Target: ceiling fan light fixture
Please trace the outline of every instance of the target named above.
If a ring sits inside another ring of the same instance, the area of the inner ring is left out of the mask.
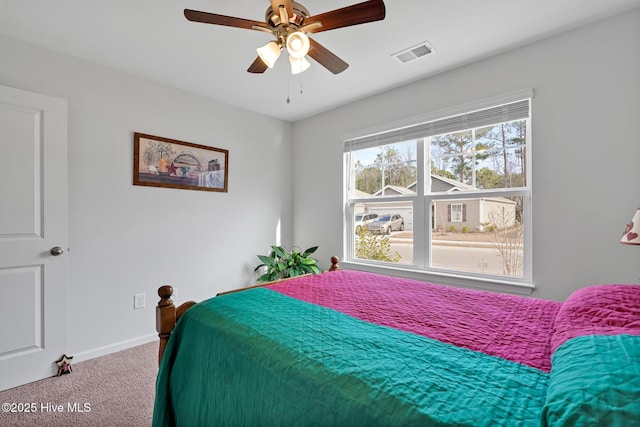
[[[307,9],[295,0],[270,0],[264,16],[264,22],[224,15],[188,9],[184,9],[184,16],[188,21],[260,31],[269,33],[275,37],[275,41],[257,49],[258,55],[247,69],[249,73],[260,74],[273,67],[282,50],[286,48],[291,56],[297,59],[302,59],[310,52],[313,59],[333,74],[339,74],[348,68],[348,64],[316,41],[308,38],[305,34],[338,29],[383,20],[386,15],[386,8],[383,0],[365,0],[355,4],[315,15],[311,15]],[[298,63],[297,69],[307,68],[306,60]]]
[[[277,59],[280,56],[281,50],[280,46],[275,42],[271,41],[264,46],[257,49],[257,52],[262,61],[270,68],[273,68]]]
[[[286,42],[286,46],[289,53],[293,58],[299,59],[303,58],[308,52],[310,47],[310,43],[309,39],[305,33],[298,31],[296,31],[288,35]]]
[[[305,57],[299,58],[294,58],[293,56],[289,56],[289,59],[291,67],[291,73],[294,75],[299,74],[305,71],[309,68],[311,64],[310,63]]]

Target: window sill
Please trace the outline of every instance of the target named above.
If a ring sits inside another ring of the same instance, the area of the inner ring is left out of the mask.
[[[340,266],[346,269],[356,270],[401,277],[431,283],[459,287],[511,293],[521,295],[531,295],[535,288],[534,284],[491,277],[473,277],[452,273],[433,271],[425,271],[412,268],[408,266],[403,267],[397,265],[389,266],[363,262],[351,261],[340,261]]]

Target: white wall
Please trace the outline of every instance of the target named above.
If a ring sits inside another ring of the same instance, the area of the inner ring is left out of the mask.
[[[617,282],[640,283],[640,248],[617,243],[624,228],[640,203],[640,167],[640,135],[638,124],[640,113],[640,9],[632,12],[603,21],[417,82],[296,123],[293,128],[293,172],[294,182],[293,203],[295,240],[305,245],[319,244],[319,259],[342,253],[342,156],[341,135],[370,128],[531,87],[535,94],[532,104],[533,220],[533,262],[534,296],[562,300],[575,289],[591,284]]]
[[[291,179],[291,124],[231,107],[126,74],[0,36],[0,84],[67,99],[69,107],[69,226],[68,343],[68,354],[88,358],[150,339],[155,332],[155,308],[158,285],[171,284],[178,288],[178,301],[209,298],[219,291],[254,284],[253,269],[259,262],[255,255],[266,252],[276,241],[276,227],[281,221],[282,244],[291,245]],[[133,135],[135,131],[201,144],[229,149],[229,192],[221,193],[132,186]],[[133,311],[133,293],[146,293],[146,309]]]

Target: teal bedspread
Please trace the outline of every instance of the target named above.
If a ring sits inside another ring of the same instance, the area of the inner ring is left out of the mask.
[[[254,289],[209,300],[192,308],[184,315],[167,347],[158,379],[154,426],[201,425],[232,426],[410,426],[484,426],[539,425],[549,374],[527,366],[444,343],[425,337],[362,321],[336,311],[294,299],[267,289]]]
[[[550,382],[543,420],[545,426],[593,426],[626,427],[640,426],[640,336],[623,335],[597,335],[579,336],[568,341],[558,348],[553,357],[553,375]]]
[[[352,299],[374,300],[378,311],[397,303],[385,303],[386,293],[354,292],[338,301],[332,296],[340,287],[330,281],[354,278],[345,272],[308,281],[253,289],[212,298],[192,307],[181,317],[166,348],[158,375],[153,426],[568,426],[640,426],[640,286],[620,286],[582,290],[563,304],[549,302],[553,316],[541,323],[539,305],[524,297],[520,309],[513,296],[504,296],[512,315],[498,309],[495,293],[486,297],[460,289],[458,297],[442,298],[450,303],[459,298],[466,314],[459,317],[461,323],[442,335],[450,341],[433,338],[445,314],[453,309],[452,305],[427,309],[415,296],[423,284],[411,283],[403,297],[395,298],[422,309],[399,315],[425,327],[425,333],[412,331],[412,327],[391,327],[396,311],[385,312],[384,323],[370,320]],[[538,356],[533,364],[471,348],[450,334],[463,335],[466,329],[487,342],[531,346],[533,353],[543,347],[551,370]],[[360,273],[361,286],[383,280],[392,291],[395,282]],[[478,332],[476,324],[487,324],[492,317],[501,327]],[[509,320],[517,312],[520,316],[519,327],[513,326],[513,333],[507,335]],[[535,345],[522,337],[525,332],[537,340]],[[526,306],[538,308],[527,313]],[[491,300],[494,309],[486,310]]]

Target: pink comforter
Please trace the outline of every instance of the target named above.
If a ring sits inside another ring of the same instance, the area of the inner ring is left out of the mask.
[[[635,335],[640,335],[640,286],[614,284],[582,288],[574,292],[563,304],[556,317],[552,342],[552,352],[570,339],[578,336],[589,335],[618,335],[622,334]]]
[[[527,365],[549,373],[551,366],[551,338],[555,317],[561,305],[559,302],[429,284],[423,282],[353,271],[342,270],[327,274],[309,276],[307,280],[284,281],[268,287],[289,296],[318,305],[334,309],[362,320],[421,335],[441,341]],[[366,286],[375,282],[377,286]]]

